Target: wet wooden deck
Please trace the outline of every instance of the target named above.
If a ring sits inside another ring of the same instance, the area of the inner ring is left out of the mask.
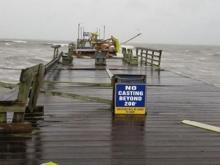
[[[59,65],[50,72],[45,79],[44,90],[39,99],[38,104],[44,105],[45,113],[43,120],[39,120],[36,125],[36,129],[32,135],[0,135],[0,165],[38,165],[43,162],[53,161],[61,165],[155,165],[187,165],[191,164],[200,165],[220,164],[220,134],[181,124],[181,121],[185,119],[198,121],[213,125],[220,126],[220,89],[202,82],[167,71],[155,71],[148,67],[133,67],[122,64],[120,60],[112,59],[108,61],[108,67],[112,73],[123,73],[146,74],[148,86],[147,89],[147,100],[148,112],[147,116],[141,117],[116,117],[112,116],[110,101],[112,97],[112,88],[109,86],[110,80],[106,71],[99,68],[98,70],[94,69],[94,61],[90,59],[75,59],[73,67],[67,67]]]

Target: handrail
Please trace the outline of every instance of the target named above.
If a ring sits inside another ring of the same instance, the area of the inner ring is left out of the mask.
[[[138,47],[137,49],[136,47],[136,54],[139,58],[140,56],[140,61],[142,65],[144,63],[146,65],[155,66],[159,68],[161,63],[161,60],[162,50],[151,49],[147,48]]]
[[[153,49],[141,47],[131,48],[122,47],[123,58],[124,62],[127,62],[129,64],[134,64],[138,65],[139,61],[141,65],[143,64],[153,66],[160,67],[161,60],[162,50]],[[133,53],[136,52],[136,54]]]
[[[46,64],[45,65],[45,76],[49,70],[50,70],[52,66],[58,62],[59,62],[60,59],[63,53],[62,51],[59,55],[54,58],[49,62]]]

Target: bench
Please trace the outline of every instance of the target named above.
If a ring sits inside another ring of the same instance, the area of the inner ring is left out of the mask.
[[[12,123],[20,123],[24,121],[24,117],[25,113],[34,113],[37,108],[36,109],[37,100],[43,80],[45,68],[43,64],[39,64],[25,69],[22,69],[20,77],[20,81],[18,87],[18,95],[16,99],[14,100],[8,100],[0,101],[0,124],[7,123],[7,113],[9,112],[13,112],[13,116]]]

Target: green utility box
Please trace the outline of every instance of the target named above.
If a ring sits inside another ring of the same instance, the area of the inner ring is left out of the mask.
[[[97,51],[95,54],[95,65],[104,66],[106,65],[106,58],[107,52],[101,51]]]

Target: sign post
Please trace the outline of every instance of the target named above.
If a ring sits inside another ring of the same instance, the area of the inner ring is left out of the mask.
[[[114,114],[131,114],[142,115],[146,114],[146,85],[142,83],[143,84],[138,84],[120,83],[116,83],[115,86],[115,96],[114,100],[115,100],[114,110]]]

